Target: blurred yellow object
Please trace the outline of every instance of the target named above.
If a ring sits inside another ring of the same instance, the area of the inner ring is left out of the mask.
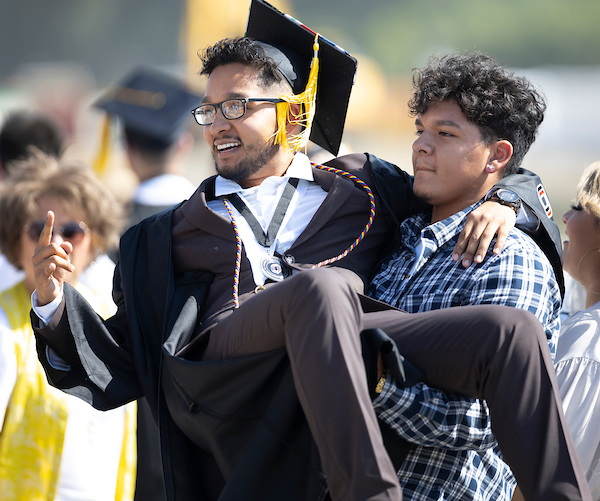
[[[0,303],[7,315],[12,330],[10,334],[14,340],[18,369],[18,375],[6,413],[0,438],[0,500],[5,501],[38,501],[54,499],[58,482],[69,408],[68,399],[75,398],[49,385],[44,371],[38,360],[36,342],[30,320],[30,294],[24,283],[20,282],[0,295]],[[115,501],[131,501],[134,495],[137,463],[136,444],[136,402],[126,405],[126,420],[120,460],[117,473]],[[114,312],[114,304],[110,304],[102,297],[81,284],[76,287],[105,319]]]
[[[182,20],[180,44],[186,65],[188,77],[193,84],[201,68],[201,64],[197,54],[209,46],[226,37],[235,37],[244,35],[251,0],[221,0],[217,2],[213,0],[187,0],[184,15]],[[290,2],[286,0],[272,0],[271,4],[279,9],[292,15]]]
[[[102,177],[106,172],[109,156],[110,158],[111,142],[111,121],[110,116],[105,115],[103,121],[99,151],[96,158],[93,162],[93,170],[97,177]]]

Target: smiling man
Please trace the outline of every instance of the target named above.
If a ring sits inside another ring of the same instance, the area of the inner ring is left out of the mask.
[[[543,325],[550,349],[548,353],[554,355],[559,327],[560,289],[550,262],[529,236],[517,229],[510,231],[502,251],[465,270],[452,259],[453,247],[468,215],[487,198],[494,197],[518,211],[519,201],[510,190],[496,188],[505,176],[518,172],[524,156],[533,142],[545,111],[545,101],[528,81],[513,75],[487,56],[476,54],[451,56],[432,60],[428,66],[415,74],[413,97],[409,105],[413,114],[418,138],[413,142],[414,194],[431,205],[431,210],[410,217],[402,223],[400,247],[383,262],[371,285],[370,295],[411,313],[415,313],[457,306],[492,304],[514,307],[532,312]],[[512,473],[500,456],[490,428],[485,405],[478,401],[439,391],[422,384],[407,388],[396,388],[393,382],[384,388],[375,405],[379,416],[416,447],[403,463],[399,475],[405,499],[511,500],[515,483]],[[526,390],[528,381],[514,381]],[[529,433],[543,435],[542,430],[531,429]]]

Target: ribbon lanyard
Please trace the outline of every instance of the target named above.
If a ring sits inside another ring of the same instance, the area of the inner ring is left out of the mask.
[[[237,193],[231,194],[227,197],[234,206],[247,222],[254,234],[259,244],[264,247],[269,248],[274,241],[278,233],[286,213],[299,182],[299,178],[290,178],[286,185],[270,222],[266,234],[264,233],[260,224],[254,215]]]
[[[370,204],[370,212],[368,220],[362,232],[348,248],[336,256],[321,261],[313,265],[311,269],[317,268],[331,264],[342,259],[355,249],[358,244],[362,241],[372,226],[375,217],[376,207],[374,195],[370,187],[363,181],[354,175],[342,170],[327,166],[312,164],[315,168],[342,176],[351,180],[365,191],[368,196]],[[236,241],[236,257],[233,281],[233,298],[234,308],[240,308],[239,295],[239,288],[241,264],[242,242],[236,222],[226,196],[223,201],[230,217],[234,230]],[[286,270],[283,264],[267,262],[266,270],[262,262],[261,265],[263,271],[272,271],[274,276],[280,267],[283,272],[280,277],[273,280],[281,280],[286,277],[282,275]],[[261,236],[264,236],[262,229],[258,223]],[[255,220],[254,216],[251,217]]]

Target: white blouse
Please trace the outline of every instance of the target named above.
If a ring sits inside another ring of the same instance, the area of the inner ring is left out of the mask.
[[[600,500],[600,302],[591,307],[576,313],[563,322],[558,342],[555,367],[564,410],[568,425],[574,440],[594,501]]]

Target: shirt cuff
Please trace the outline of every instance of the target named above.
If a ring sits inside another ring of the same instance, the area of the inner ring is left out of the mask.
[[[56,370],[65,371],[70,371],[70,365],[65,362],[53,349],[46,345],[46,357],[48,362],[50,366]]]
[[[54,314],[60,305],[63,298],[63,290],[61,286],[58,296],[51,302],[45,305],[41,306],[38,305],[38,301],[37,290],[34,290],[31,297],[32,308],[35,314],[37,315],[44,327],[48,325]]]
[[[517,216],[516,221],[516,226],[528,230],[536,230],[539,226],[540,222],[537,216],[527,205],[522,203]]]

